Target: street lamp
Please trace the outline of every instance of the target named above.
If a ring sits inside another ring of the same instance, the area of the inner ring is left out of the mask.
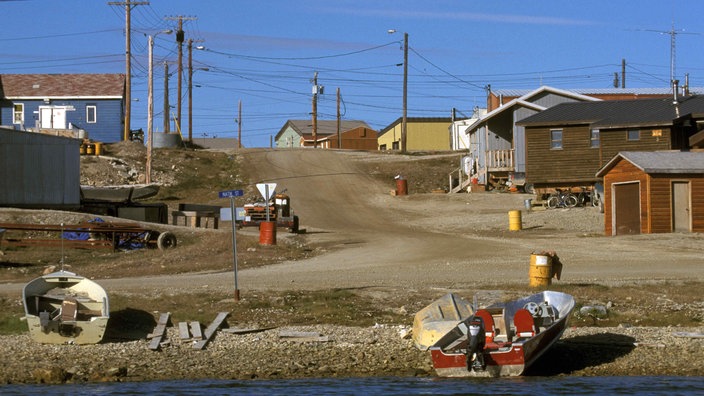
[[[189,74],[188,89],[188,108],[189,115],[188,122],[189,126],[188,133],[188,142],[192,144],[192,78],[194,71],[198,70],[207,71],[210,69],[206,68],[199,68],[194,70],[192,66],[192,46],[193,40],[189,38],[188,45],[188,58],[189,56],[188,63]],[[205,47],[201,46],[194,47],[198,50],[205,50]]]
[[[408,33],[404,33],[404,47],[403,76],[402,113],[401,136],[401,152],[406,154],[407,146],[406,147],[407,139],[407,89],[408,67]],[[390,34],[396,33],[396,29],[389,29],[387,32]]]
[[[173,30],[165,30],[148,37],[148,58],[149,63],[148,68],[148,112],[147,129],[148,137],[146,169],[146,182],[147,184],[151,183],[151,169],[153,141],[153,53],[154,39],[159,33],[171,34]]]

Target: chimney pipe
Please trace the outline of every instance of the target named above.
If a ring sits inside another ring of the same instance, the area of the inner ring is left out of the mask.
[[[678,119],[680,116],[679,108],[678,93],[678,86],[679,82],[678,80],[674,80],[672,81],[673,85],[673,104],[675,108],[676,116]]]

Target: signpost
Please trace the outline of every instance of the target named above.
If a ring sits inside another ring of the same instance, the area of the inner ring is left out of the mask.
[[[237,263],[236,240],[236,234],[235,197],[243,196],[243,190],[230,190],[218,192],[219,198],[230,198],[231,217],[232,231],[233,257],[234,271],[235,301],[240,301],[240,296],[238,286],[238,267]]]
[[[268,202],[271,197],[274,193],[277,185],[276,183],[259,183],[255,185],[263,197],[265,201],[266,213],[266,221],[269,222],[270,220],[270,211]]]

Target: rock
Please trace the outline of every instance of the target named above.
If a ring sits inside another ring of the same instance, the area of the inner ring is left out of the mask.
[[[36,382],[41,383],[49,384],[64,383],[68,379],[70,375],[63,368],[57,367],[53,367],[49,368],[38,368],[33,371],[33,376]]]

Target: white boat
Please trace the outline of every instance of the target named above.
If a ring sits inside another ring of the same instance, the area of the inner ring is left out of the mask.
[[[109,318],[109,303],[106,291],[96,282],[71,272],[61,270],[56,272],[39,277],[26,284],[23,290],[23,300],[25,311],[25,316],[31,337],[37,342],[49,344],[94,344],[100,342],[103,338]]]

